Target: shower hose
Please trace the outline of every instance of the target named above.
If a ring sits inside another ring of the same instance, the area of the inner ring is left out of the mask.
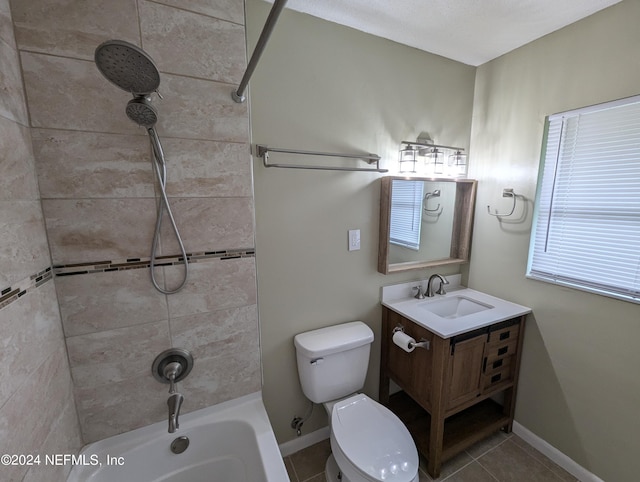
[[[156,222],[151,251],[150,262],[150,269],[151,279],[154,286],[158,291],[164,294],[174,294],[181,290],[186,284],[188,277],[189,266],[186,251],[171,210],[166,192],[166,165],[163,150],[158,135],[153,127],[147,129],[149,135],[153,153],[153,163],[161,193],[161,198],[158,205]],[[164,210],[166,210],[169,219],[179,245],[184,263],[184,272],[182,281],[175,289],[166,289],[166,279],[164,288],[160,286],[155,277],[155,268],[158,246],[162,224]]]

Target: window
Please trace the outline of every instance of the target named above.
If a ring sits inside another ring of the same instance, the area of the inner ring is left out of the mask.
[[[419,181],[393,180],[392,185],[390,231],[390,243],[416,250],[420,249],[421,216],[422,212],[423,182]]]
[[[634,97],[549,116],[546,123],[527,273],[528,277],[640,303],[640,96]]]

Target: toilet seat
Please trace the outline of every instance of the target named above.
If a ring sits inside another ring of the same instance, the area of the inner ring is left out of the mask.
[[[338,402],[333,406],[331,416],[331,441],[332,449],[340,467],[344,471],[345,467],[341,461],[346,461],[358,474],[348,475],[350,480],[361,480],[387,482],[411,482],[417,479],[419,458],[412,438],[404,424],[390,410],[363,394],[358,394]]]

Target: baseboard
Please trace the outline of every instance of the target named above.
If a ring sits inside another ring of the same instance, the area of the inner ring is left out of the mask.
[[[283,457],[285,457],[319,442],[328,439],[330,436],[330,428],[327,426],[313,432],[301,436],[289,441],[283,443],[278,446]]]
[[[566,455],[532,432],[516,421],[513,421],[513,432],[544,455],[575,477],[581,482],[604,482],[604,481],[574,461]]]

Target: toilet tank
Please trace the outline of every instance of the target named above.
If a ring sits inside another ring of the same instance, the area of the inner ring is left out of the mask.
[[[361,321],[355,321],[298,334],[294,338],[299,376],[303,392],[307,398],[316,403],[322,403],[344,397],[361,389],[364,385],[369,360],[370,346],[374,339],[372,330]]]

